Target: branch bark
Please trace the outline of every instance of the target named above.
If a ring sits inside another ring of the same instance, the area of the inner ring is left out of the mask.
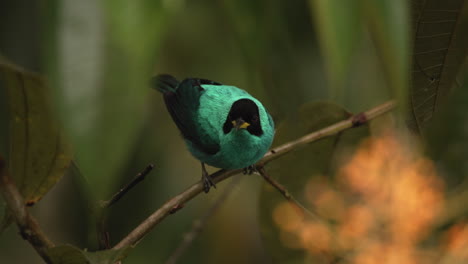
[[[3,196],[7,206],[19,229],[21,236],[31,244],[39,255],[40,255],[46,263],[51,263],[46,251],[54,246],[54,245],[41,230],[38,223],[29,213],[25,205],[24,199],[11,178],[8,174],[4,158],[0,155],[0,190]]]
[[[298,139],[272,149],[255,165],[261,169],[269,162],[310,143],[327,137],[350,128],[361,125],[369,121],[394,109],[395,105],[394,101],[389,101],[365,112],[354,115],[349,118],[317,131],[306,135]],[[182,208],[184,204],[203,192],[203,182],[199,181],[171,199],[164,204],[133,230],[117,244],[112,249],[120,249],[135,245],[159,223],[169,215]],[[211,175],[210,176],[215,184],[243,171],[242,169],[232,170],[221,169]]]

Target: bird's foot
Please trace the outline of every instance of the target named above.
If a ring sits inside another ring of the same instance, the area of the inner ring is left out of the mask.
[[[243,169],[243,173],[244,175],[247,174],[251,175],[252,174],[257,171],[256,167],[255,165],[251,165]]]
[[[211,187],[217,188],[216,187],[216,186],[212,179],[206,170],[206,169],[203,162],[202,165],[202,175],[203,185],[203,189],[205,193],[208,193]]]
[[[215,183],[214,183],[209,175],[205,175],[207,176],[203,176],[203,177],[204,191],[206,193],[208,193],[211,187],[217,188],[216,187]]]

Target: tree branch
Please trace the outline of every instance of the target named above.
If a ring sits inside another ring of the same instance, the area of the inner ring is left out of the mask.
[[[261,168],[269,162],[310,143],[335,134],[344,130],[361,125],[375,118],[392,110],[395,106],[394,101],[389,101],[365,112],[354,115],[349,118],[317,131],[304,136],[298,139],[282,145],[271,150],[257,163],[257,167]],[[203,182],[199,181],[187,189],[171,199],[164,204],[119,242],[113,249],[121,249],[126,247],[135,245],[149,232],[168,215],[183,207],[185,203],[189,201],[199,194],[203,192]],[[242,169],[232,170],[221,169],[211,175],[210,176],[215,184],[243,171]]]
[[[50,260],[47,254],[47,249],[54,247],[54,245],[41,230],[38,223],[29,213],[26,207],[22,196],[15,184],[8,174],[4,158],[0,155],[0,190],[9,209],[20,231],[21,236],[31,244],[39,255],[43,258],[45,262],[50,263]]]

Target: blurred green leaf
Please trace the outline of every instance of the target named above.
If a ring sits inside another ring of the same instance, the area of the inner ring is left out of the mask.
[[[443,175],[450,188],[456,187],[468,178],[468,163],[465,161],[468,156],[468,88],[468,72],[464,72],[464,83],[453,92],[444,105],[434,116],[433,120],[427,127],[427,134],[426,141],[428,150],[430,155],[437,163],[439,170]]]
[[[411,113],[409,123],[410,127],[415,130],[420,132],[424,132],[424,127],[433,116],[440,106],[445,103],[447,96],[454,86],[457,86],[456,77],[462,64],[466,58],[468,53],[468,34],[465,33],[468,26],[468,2],[461,0],[452,0],[448,1],[428,0],[426,1],[418,0],[413,2],[413,26],[415,29],[413,35],[413,41],[414,45],[413,52],[412,84],[410,98]]]
[[[146,118],[146,98],[151,91],[148,86],[148,81],[152,74],[152,69],[163,29],[164,11],[161,1],[138,0],[134,1],[61,1],[57,21],[50,22],[55,35],[57,49],[48,52],[55,52],[48,57],[56,60],[49,62],[49,71],[53,77],[55,101],[62,121],[73,145],[77,164],[88,182],[95,199],[107,199],[110,192],[115,190],[121,172],[132,155],[131,150]],[[62,26],[54,28],[57,24]]]
[[[343,89],[349,73],[350,67],[355,67],[352,63],[352,59],[355,49],[357,41],[362,37],[362,33],[360,21],[359,6],[353,1],[327,0],[310,0],[309,2],[315,19],[315,23],[319,36],[321,47],[327,60],[325,63],[327,68],[329,85],[334,100],[340,94],[339,90]]]
[[[91,252],[83,251],[73,246],[69,245],[61,245],[48,250],[48,254],[53,264],[113,264],[122,259],[126,256],[127,249],[117,250],[108,250],[95,252]]]
[[[315,179],[320,176],[329,176],[334,174],[337,162],[342,162],[343,153],[349,153],[352,148],[358,144],[360,140],[366,137],[370,134],[368,125],[347,130],[335,136],[324,139],[297,150],[272,163],[267,169],[270,175],[286,186],[289,192],[305,206],[311,205],[305,200],[305,188],[310,180]],[[261,194],[259,205],[261,233],[267,248],[276,263],[303,263],[306,256],[306,250],[302,248],[288,248],[285,244],[285,237],[273,219],[274,210],[282,203],[286,201],[279,193],[268,184],[264,184]],[[292,116],[279,125],[275,138],[275,145],[289,141],[350,117],[351,114],[336,104],[325,102],[318,102],[304,105],[296,115]]]
[[[9,170],[24,198],[27,205],[32,205],[40,199],[52,188],[65,172],[71,162],[71,155],[58,126],[51,111],[48,98],[48,91],[45,81],[37,75],[26,71],[3,61],[0,64],[0,88],[5,95],[3,103],[7,104],[8,118],[2,121],[7,122],[8,132],[8,150],[6,154]]]
[[[401,111],[405,111],[407,107],[408,97],[410,50],[410,46],[409,33],[410,29],[409,16],[409,1],[403,0],[361,0],[361,6],[364,14],[363,18],[370,31],[371,35],[375,41],[377,49],[377,53],[381,58],[380,62],[385,73],[387,83],[391,90],[393,98],[397,100]]]

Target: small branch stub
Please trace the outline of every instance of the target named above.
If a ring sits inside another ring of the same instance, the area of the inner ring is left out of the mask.
[[[173,214],[175,213],[184,207],[184,205],[182,204],[178,204],[174,206],[169,212],[169,214]]]
[[[366,115],[364,114],[366,113],[358,113],[352,117],[352,121],[353,127],[357,127],[362,125],[368,122]]]

